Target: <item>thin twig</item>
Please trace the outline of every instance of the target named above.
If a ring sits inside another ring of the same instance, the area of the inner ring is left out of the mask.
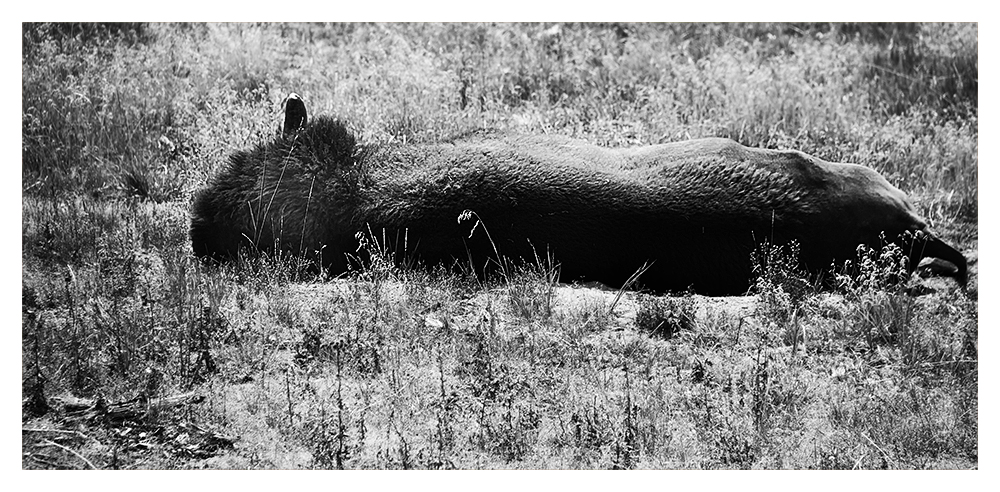
[[[882,66],[870,63],[865,65],[869,67],[894,75],[898,77],[907,79],[911,81],[917,81],[918,79],[916,78]]]
[[[28,454],[27,457],[39,463],[41,463],[54,468],[58,468],[61,466],[57,464],[39,457],[34,454]]]
[[[22,428],[22,432],[29,432],[50,433],[71,434],[76,435],[82,438],[86,439],[90,439],[89,437],[82,433],[78,431],[55,429],[29,428]]]
[[[882,455],[884,460],[888,463],[893,463],[894,465],[894,460],[879,446],[865,433],[861,435],[866,438]]]
[[[97,469],[91,462],[81,455],[75,451],[69,448],[49,440],[43,439],[44,442],[48,444],[59,448],[69,452],[80,459],[87,464],[90,469]]]
[[[618,291],[607,312],[610,315],[614,310],[627,289],[638,280],[638,278],[648,270],[652,266],[653,262],[645,262],[641,267],[628,278]]]
[[[978,364],[978,359],[960,359],[958,360],[949,361],[929,362],[923,362],[915,363],[909,366],[902,364],[897,364],[896,367],[913,367],[913,366],[926,368],[931,367],[946,365],[957,364]]]

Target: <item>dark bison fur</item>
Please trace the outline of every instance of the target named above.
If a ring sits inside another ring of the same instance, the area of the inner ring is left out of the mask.
[[[646,263],[652,264],[640,279],[642,287],[657,291],[686,290],[710,295],[743,294],[750,287],[752,250],[764,241],[779,244],[798,241],[801,265],[814,272],[855,257],[858,244],[879,247],[882,235],[909,250],[911,267],[924,257],[935,257],[955,264],[954,278],[964,286],[967,273],[966,258],[931,234],[904,194],[871,169],[857,165],[830,163],[799,152],[748,148],[727,139],[713,138],[627,149],[606,149],[568,138],[476,133],[442,144],[360,146],[342,122],[321,116],[303,128],[231,156],[228,167],[194,198],[191,238],[196,255],[234,257],[242,246],[317,255],[333,273],[348,271],[359,247],[357,233],[370,231],[398,261],[417,260],[426,265],[474,265],[479,273],[499,255],[528,262],[550,254],[560,266],[561,281],[598,281],[617,288]],[[485,229],[472,230],[476,221],[457,221],[464,210],[472,210]]]

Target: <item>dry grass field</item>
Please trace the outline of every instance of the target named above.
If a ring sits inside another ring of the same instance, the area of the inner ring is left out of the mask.
[[[22,28],[22,469],[963,469],[978,467],[978,25],[966,24],[545,24],[24,24]],[[555,283],[547,266],[511,270],[486,281],[449,271],[399,267],[387,261],[335,278],[287,255],[250,254],[230,264],[209,265],[193,255],[188,234],[192,195],[223,167],[229,154],[272,138],[281,123],[281,100],[292,90],[303,97],[311,113],[342,117],[365,144],[435,142],[476,128],[567,136],[614,148],[718,136],[756,147],[798,149],[825,160],[868,165],[906,192],[937,233],[970,260],[968,291],[945,279],[913,277],[898,283],[900,252],[890,248],[866,253],[855,272],[835,271],[836,288],[820,290],[797,270],[790,250],[761,251],[760,274],[748,296],[713,298],[682,292],[666,295]]]

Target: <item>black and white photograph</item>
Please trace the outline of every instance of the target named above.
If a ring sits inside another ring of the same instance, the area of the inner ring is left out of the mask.
[[[759,22],[628,22],[21,22],[21,470],[979,470],[979,23],[973,22]]]

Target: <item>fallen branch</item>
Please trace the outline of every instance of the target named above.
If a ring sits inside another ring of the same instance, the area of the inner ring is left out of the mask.
[[[150,409],[162,410],[182,405],[201,403],[205,398],[204,396],[195,392],[191,392],[189,393],[158,399],[151,400],[149,404]]]
[[[158,413],[176,407],[189,404],[195,404],[204,401],[204,396],[194,392],[168,397],[150,400],[139,398],[121,403],[109,404],[106,409],[106,414],[113,419],[134,419],[148,415]]]
[[[150,400],[141,397],[130,400],[112,403],[107,403],[102,399],[86,399],[69,396],[55,398],[67,414],[82,415],[89,418],[104,416],[118,420],[136,419],[152,413],[156,413],[183,405],[201,403],[206,398],[202,395],[194,392]]]

